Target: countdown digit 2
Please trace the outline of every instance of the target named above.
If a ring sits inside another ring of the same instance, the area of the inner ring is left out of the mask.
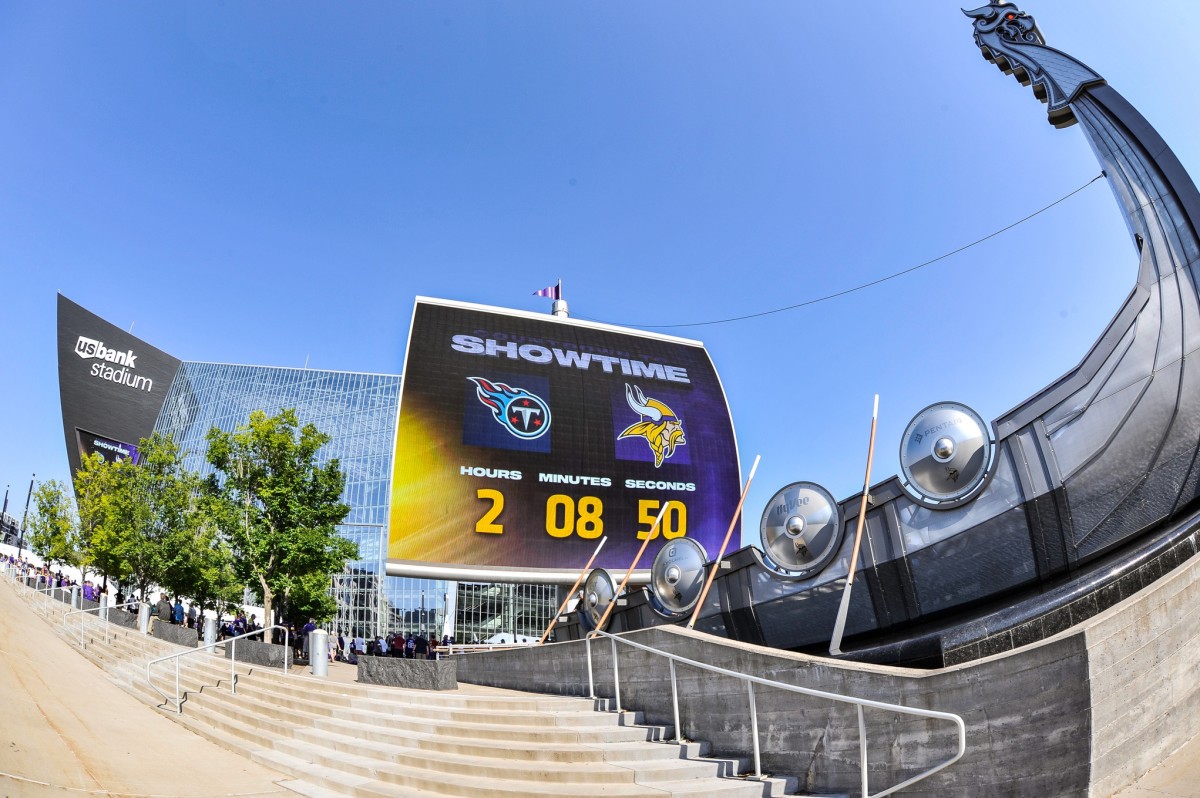
[[[476,490],[477,498],[491,501],[492,505],[476,523],[475,528],[476,533],[495,534],[503,534],[503,526],[495,522],[504,508],[504,496],[501,491],[489,488],[481,488]]]

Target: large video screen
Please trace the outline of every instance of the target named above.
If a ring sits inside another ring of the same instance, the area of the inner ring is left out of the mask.
[[[431,573],[423,565],[475,573],[492,569],[503,579],[505,569],[533,570],[558,581],[581,570],[602,536],[608,537],[596,566],[626,570],[662,509],[664,518],[638,568],[647,569],[664,541],[685,536],[695,539],[714,557],[727,530],[739,496],[740,480],[735,438],[725,394],[706,350],[699,342],[567,319],[418,297],[414,311],[403,376],[390,521],[388,573]]]
[[[139,451],[136,445],[126,443],[85,431],[77,428],[78,451],[81,457],[98,454],[107,462],[117,462],[130,459],[135,465],[138,461]]]

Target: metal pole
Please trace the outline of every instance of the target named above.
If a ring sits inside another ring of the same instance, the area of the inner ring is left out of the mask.
[[[309,633],[309,656],[312,675],[316,677],[328,677],[328,659],[329,635],[327,631],[322,629],[315,629]]]
[[[0,542],[3,542],[5,537],[4,532],[5,524],[5,520],[7,517],[7,511],[9,495],[9,490],[10,486],[6,486],[6,490],[4,499],[3,508],[0,512]]]
[[[589,698],[596,700],[593,672],[591,649],[591,637],[585,638],[585,644],[588,668]]]
[[[754,687],[754,682],[747,681],[749,697],[751,718],[751,731],[753,739],[753,745],[755,765],[755,777],[761,780],[762,776],[760,756],[760,748]]]
[[[32,474],[31,480],[26,502],[24,514],[18,540],[18,560],[21,557],[30,501],[36,474]]]
[[[617,652],[616,640],[610,637],[613,670],[614,692],[617,713],[621,713],[621,705],[619,679],[619,672]]]
[[[215,644],[216,640],[216,629],[217,623],[215,617],[203,616],[203,624],[204,622],[203,632],[204,644],[207,646]]]
[[[671,680],[673,709],[675,729],[675,738],[678,743],[682,744],[682,735],[681,731],[679,707],[677,683],[676,671],[674,658],[669,658],[669,663]]]
[[[866,798],[869,794],[868,774],[867,751],[867,746],[865,726],[864,711],[862,704],[857,704],[857,712],[859,728],[860,756],[860,769],[862,789],[862,795]]]

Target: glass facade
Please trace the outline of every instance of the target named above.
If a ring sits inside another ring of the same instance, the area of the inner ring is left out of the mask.
[[[440,638],[451,633],[458,642],[483,641],[498,635],[539,638],[557,607],[555,587],[542,585],[471,584],[448,581],[385,576],[393,453],[401,383],[401,376],[303,369],[185,362],[171,386],[154,430],[172,435],[184,451],[186,467],[205,475],[212,471],[206,460],[206,434],[213,426],[227,432],[245,424],[254,409],[271,414],[293,407],[301,424],[311,423],[333,438],[318,455],[323,462],[337,457],[347,478],[343,501],[352,508],[338,532],[359,545],[359,559],[351,561],[331,586],[339,608],[329,629],[355,636],[384,636],[393,632],[419,632]]]

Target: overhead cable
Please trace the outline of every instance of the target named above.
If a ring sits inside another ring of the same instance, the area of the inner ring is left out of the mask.
[[[744,315],[715,320],[670,324],[622,324],[618,326],[652,329],[691,327],[722,324],[752,319],[793,310],[823,302],[850,294],[894,279],[931,265],[976,246],[1012,229],[1034,218],[1079,193],[1106,175],[1102,172],[1083,185],[1043,207],[1010,224],[984,236],[924,262],[862,284],[791,305]],[[579,315],[576,317],[594,321],[606,321]]]

